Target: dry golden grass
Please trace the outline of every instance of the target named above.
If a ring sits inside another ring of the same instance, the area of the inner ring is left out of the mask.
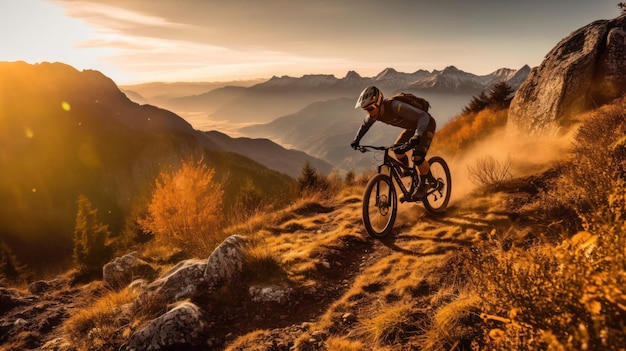
[[[431,152],[440,153],[447,155],[455,155],[467,150],[474,144],[480,141],[505,125],[507,120],[508,110],[504,109],[496,110],[490,109],[486,109],[477,113],[462,114],[456,117],[439,130],[437,132],[432,145]]]
[[[329,351],[362,351],[371,350],[371,348],[364,343],[360,341],[356,341],[348,340],[341,338],[333,337],[329,337],[325,343],[326,349]]]
[[[232,343],[228,345],[225,349],[225,351],[245,351],[243,350],[252,351],[258,350],[260,351],[265,349],[263,345],[259,345],[256,340],[269,337],[272,335],[268,330],[256,330],[238,338]],[[258,345],[257,349],[252,345]]]
[[[415,306],[411,303],[404,300],[399,302],[390,304],[383,303],[378,306],[376,311],[369,317],[363,319],[357,329],[357,333],[360,339],[369,345],[383,345],[397,344],[410,337],[409,333],[416,328],[410,324],[414,323],[412,316],[415,310]]]
[[[129,327],[133,325],[134,321],[126,320],[122,317],[127,314],[122,311],[126,308],[128,310],[139,294],[130,287],[119,292],[112,292],[97,300],[94,304],[87,308],[80,310],[71,316],[64,324],[64,331],[68,338],[79,351],[86,350],[110,350],[115,349],[115,346],[121,344],[121,340],[129,337]]]

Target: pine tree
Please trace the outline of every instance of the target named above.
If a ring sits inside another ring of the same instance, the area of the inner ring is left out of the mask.
[[[86,196],[81,194],[77,202],[78,206],[74,236],[74,260],[82,272],[89,273],[99,271],[109,258],[108,249],[106,245],[106,241],[110,234],[108,228],[108,226],[98,221],[97,210],[92,205]]]
[[[491,88],[489,94],[489,104],[497,108],[507,108],[510,104],[512,97],[511,95],[514,91],[505,81],[500,81]]]
[[[23,276],[25,267],[19,263],[16,257],[8,245],[2,240],[0,240],[0,277],[3,277],[12,282],[17,282]]]
[[[315,189],[317,185],[319,177],[315,168],[311,165],[309,161],[306,161],[301,171],[298,181],[299,190],[302,191]]]
[[[473,96],[470,102],[467,106],[463,108],[462,112],[466,114],[472,113],[476,113],[481,111],[488,106],[490,102],[490,98],[488,97],[484,91],[477,96]]]

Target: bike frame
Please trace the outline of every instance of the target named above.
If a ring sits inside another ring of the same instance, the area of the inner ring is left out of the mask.
[[[383,173],[383,167],[387,167],[391,176],[396,184],[401,190],[405,197],[408,198],[408,195],[412,193],[416,186],[413,175],[412,176],[412,180],[408,189],[402,181],[400,171],[405,169],[411,172],[415,172],[414,168],[406,167],[400,162],[394,158],[389,155],[389,150],[392,148],[386,147],[384,150],[383,164],[378,166],[378,173]],[[418,180],[419,183],[419,177]]]
[[[417,172],[414,168],[406,167],[399,161],[394,158],[389,154],[389,150],[393,150],[400,145],[387,146],[383,147],[364,145],[359,147],[363,153],[369,148],[375,150],[384,151],[383,163],[376,168],[379,174],[383,174],[383,168],[386,167],[389,169],[389,175],[400,189],[404,195],[405,201],[410,201],[410,195],[419,184],[422,178],[416,176],[415,172]],[[412,180],[410,186],[407,188],[401,179],[402,177],[400,173],[401,170],[409,170],[412,174]],[[377,188],[377,196],[380,195]]]

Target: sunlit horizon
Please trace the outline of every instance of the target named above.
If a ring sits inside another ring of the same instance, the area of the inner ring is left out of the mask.
[[[148,1],[121,2],[113,1],[22,0],[2,2],[0,14],[0,27],[6,35],[0,40],[0,61],[24,61],[28,63],[61,62],[82,70],[98,70],[121,85],[151,82],[248,80],[284,75],[298,77],[309,74],[327,74],[342,78],[351,70],[363,76],[372,77],[389,67],[408,74],[423,69],[431,71],[453,66],[476,75],[485,75],[501,68],[519,69],[524,65],[536,66],[560,39],[593,20],[616,17],[619,13],[616,2],[605,0],[586,5],[582,1],[520,4],[493,4],[486,1],[470,4],[455,0],[447,6],[400,1],[396,5],[406,6],[407,10],[394,16],[385,4],[348,2],[339,4],[330,2],[274,4],[261,7],[236,1],[225,3],[210,1],[200,3],[188,0],[154,6]],[[381,15],[373,16],[362,9],[366,4]]]

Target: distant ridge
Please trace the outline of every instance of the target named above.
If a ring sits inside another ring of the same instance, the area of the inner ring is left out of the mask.
[[[530,67],[525,65],[519,69],[502,68],[486,75],[478,75],[462,71],[453,65],[440,70],[429,71],[421,69],[411,73],[400,72],[390,66],[373,77],[364,77],[353,70],[348,71],[344,77],[340,78],[327,74],[311,74],[300,77],[284,76],[274,76],[263,82],[249,86],[226,86],[210,90],[200,94],[184,96],[159,97],[155,102],[162,106],[183,116],[187,113],[206,113],[208,119],[236,123],[264,123],[283,116],[294,113],[313,103],[338,98],[355,98],[365,86],[375,85],[382,89],[385,94],[394,94],[401,91],[414,93],[431,97],[438,96],[441,103],[432,104],[434,113],[446,121],[460,112],[473,96],[501,81],[507,82],[515,91],[530,72]],[[128,86],[124,88],[143,95],[141,86]]]

